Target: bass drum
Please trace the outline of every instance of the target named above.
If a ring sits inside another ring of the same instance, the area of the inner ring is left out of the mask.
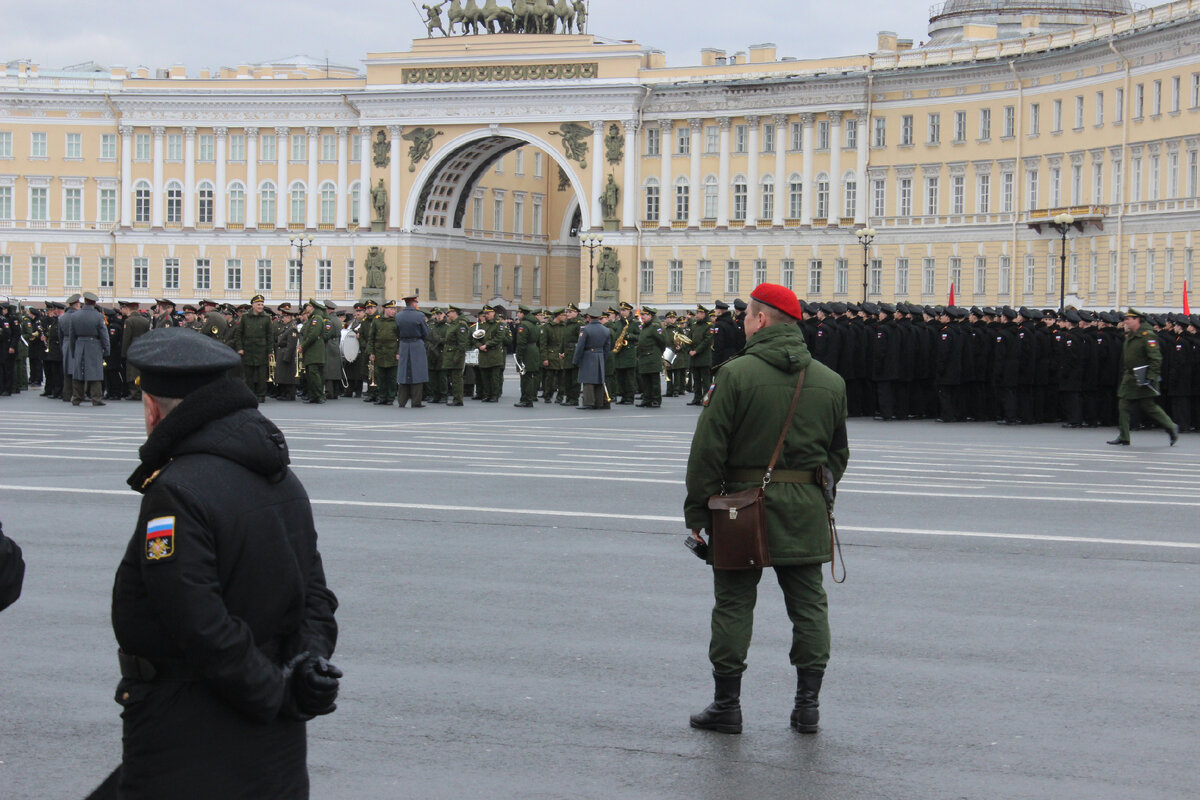
[[[360,343],[355,331],[347,328],[341,331],[340,336],[340,340],[341,350],[344,360],[349,363],[355,362],[360,352]]]

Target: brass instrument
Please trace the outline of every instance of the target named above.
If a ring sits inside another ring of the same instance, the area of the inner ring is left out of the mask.
[[[301,376],[302,355],[303,349],[297,342],[295,361],[295,370],[294,379],[299,380]]]
[[[613,354],[617,354],[628,344],[627,337],[628,330],[632,319],[632,314],[631,317],[626,320],[623,328],[613,345],[612,352]]]
[[[475,324],[475,328],[472,332],[472,338],[479,340],[483,339],[486,336],[487,332],[481,328],[479,319],[477,317]]]
[[[684,346],[693,344],[693,340],[682,332],[676,331],[673,335],[674,349],[678,351],[684,349]]]
[[[375,366],[373,361],[369,363],[368,367],[369,379],[369,388],[376,388],[377,384],[375,380]]]
[[[276,369],[276,361],[274,352],[270,352],[268,358],[268,382],[273,384],[275,383]]]

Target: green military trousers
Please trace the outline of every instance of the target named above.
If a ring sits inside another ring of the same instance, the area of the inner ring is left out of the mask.
[[[377,385],[377,394],[378,400],[385,404],[390,404],[396,399],[398,390],[397,379],[398,368],[394,363],[390,366],[381,366],[377,363],[375,370],[375,377]]]
[[[265,396],[267,391],[267,377],[268,367],[265,365],[247,365],[243,364],[243,378],[248,387],[257,397],[261,398]]]
[[[757,597],[757,587],[763,573],[761,569],[733,570],[714,570],[715,605],[712,612],[710,649],[709,654],[714,673],[722,675],[740,674],[746,670],[746,658],[752,636],[754,610]],[[784,596],[786,611],[792,623],[792,643],[789,655],[792,666],[803,669],[824,670],[828,662],[830,647],[827,598],[822,583],[822,564],[773,567]]]
[[[1120,399],[1118,405],[1119,417],[1120,441],[1130,442],[1130,425],[1132,412],[1135,407],[1139,409],[1143,415],[1152,420],[1167,431],[1174,431],[1175,424],[1162,408],[1151,398],[1143,398],[1139,399]]]

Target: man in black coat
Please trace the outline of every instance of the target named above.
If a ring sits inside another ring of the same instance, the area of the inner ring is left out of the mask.
[[[13,604],[20,596],[25,570],[25,565],[20,547],[14,542],[3,534],[2,523],[0,523],[0,611]]]
[[[96,795],[126,798],[308,798],[305,721],[334,710],[340,672],[327,661],[335,646],[337,600],[326,584],[310,504],[303,486],[290,468],[286,443],[280,430],[257,410],[255,397],[243,383],[225,376],[240,360],[225,344],[185,328],[165,328],[142,335],[129,350],[128,359],[140,369],[148,437],[139,452],[141,463],[127,482],[144,495],[135,531],[117,571],[113,593],[112,616],[122,675],[115,698],[123,708],[123,763]]]
[[[729,305],[721,301],[716,301],[715,306],[713,325],[713,365],[715,369],[738,353],[740,349],[739,338],[742,334],[738,330],[736,323],[729,311]]]

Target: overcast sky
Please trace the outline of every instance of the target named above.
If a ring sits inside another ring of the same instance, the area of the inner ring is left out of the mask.
[[[163,67],[182,62],[194,76],[199,69],[269,61],[301,53],[334,63],[359,67],[367,52],[408,50],[412,39],[425,36],[423,23],[411,0],[205,0],[193,3],[134,0],[103,3],[92,0],[0,0],[7,22],[0,27],[0,62],[25,57],[48,69],[92,60],[107,65]],[[751,2],[704,0],[591,0],[590,32],[600,37],[635,40],[643,45],[666,51],[669,66],[698,65],[700,48],[717,47],[732,53],[762,42],[775,42],[779,55],[803,58],[864,53],[874,49],[876,31],[888,28],[919,43],[926,35],[928,4],[917,0],[855,0],[845,3],[804,0],[758,0]]]

